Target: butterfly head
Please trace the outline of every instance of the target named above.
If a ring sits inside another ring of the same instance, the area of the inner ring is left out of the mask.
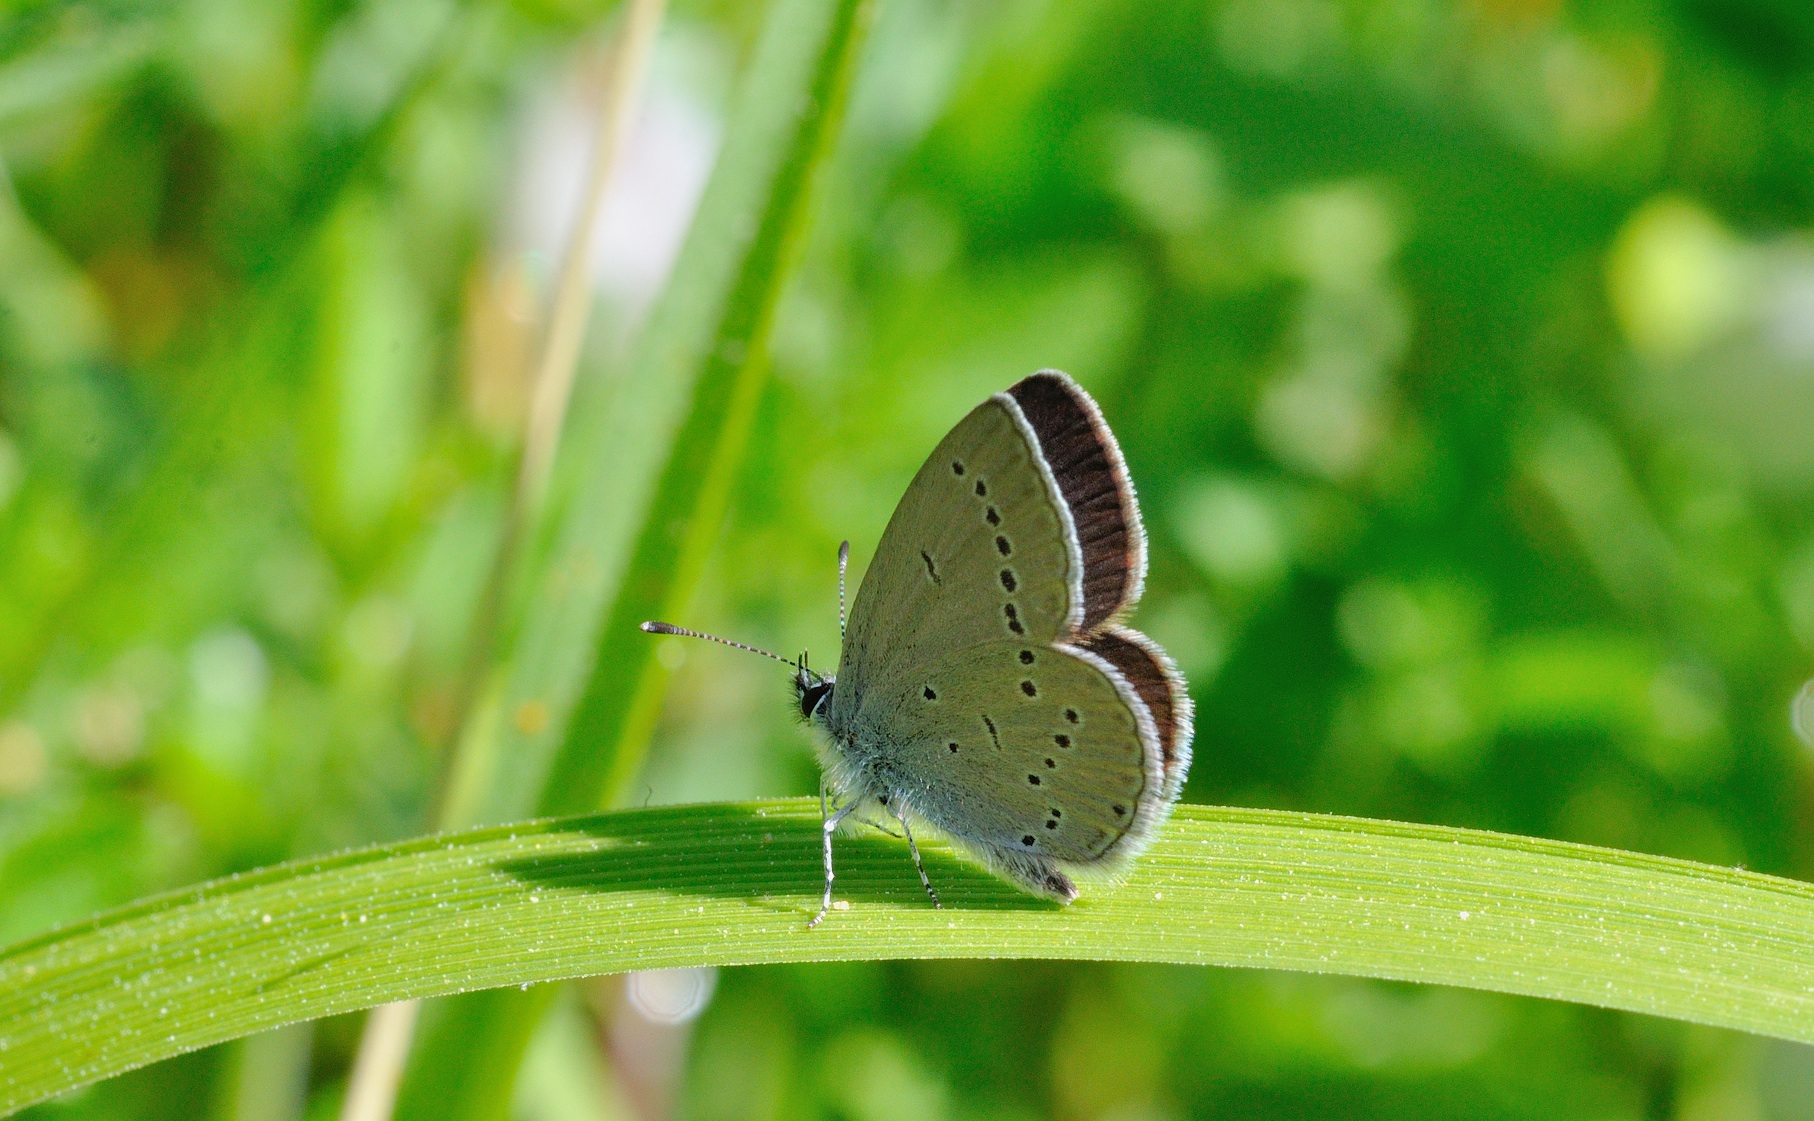
[[[804,657],[793,678],[797,702],[802,719],[809,722],[824,718],[824,711],[830,700],[836,678],[818,675],[804,664]]]

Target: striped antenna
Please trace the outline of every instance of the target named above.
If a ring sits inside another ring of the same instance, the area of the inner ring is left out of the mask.
[[[798,670],[803,668],[803,664],[757,647],[659,621],[644,621],[639,628],[646,633],[672,635],[702,639],[763,656],[784,663]]]
[[[845,594],[845,580],[850,550],[850,543],[847,539],[840,544],[838,555],[839,592],[840,628],[841,641],[845,637],[846,627]]]

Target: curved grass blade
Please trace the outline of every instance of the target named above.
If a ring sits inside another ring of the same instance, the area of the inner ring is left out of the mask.
[[[1021,894],[933,842],[922,845],[945,909],[928,907],[902,841],[870,832],[841,843],[839,895],[851,905],[809,933],[820,881],[817,801],[797,800],[636,810],[430,838],[272,868],[148,901],[0,951],[0,1111],[10,1111],[155,1060],[291,1022],[408,998],[644,968],[831,960],[956,957],[1102,959],[1290,969],[1446,984],[1579,1002],[1814,1042],[1814,886],[1761,874],[1606,849],[1456,829],[1273,811],[1184,806],[1122,885],[1092,887],[1068,909]]]

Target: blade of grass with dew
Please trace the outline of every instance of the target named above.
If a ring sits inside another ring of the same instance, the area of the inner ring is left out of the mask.
[[[945,908],[928,906],[902,841],[873,831],[840,839],[839,898],[850,905],[808,932],[819,889],[819,806],[813,799],[669,807],[475,830],[289,864],[163,896],[0,950],[0,1113],[146,1063],[264,1029],[395,1000],[642,968],[860,959],[989,957],[1143,961],[1301,970],[1451,985],[1574,1001],[1814,1043],[1814,886],[1758,873],[1533,838],[1290,812],[1183,806],[1121,885],[1089,885],[1078,903],[1064,908],[1018,892],[932,840],[921,846]]]
[[[726,144],[672,278],[601,418],[590,426],[579,414],[563,455],[581,460],[584,482],[567,497],[528,614],[515,642],[515,661],[484,738],[467,741],[450,789],[449,818],[454,822],[493,821],[556,809],[589,809],[605,801],[607,781],[641,765],[636,714],[651,712],[659,684],[649,659],[653,645],[634,626],[650,612],[688,595],[719,527],[765,375],[767,331],[806,219],[813,182],[837,130],[846,92],[866,31],[872,0],[780,0],[771,7],[731,118]],[[506,1109],[514,1073],[550,993],[481,993],[427,1012],[397,1107],[398,1118],[496,1117]],[[571,728],[566,717],[584,685],[588,688]],[[636,682],[624,704],[618,701],[626,677]]]

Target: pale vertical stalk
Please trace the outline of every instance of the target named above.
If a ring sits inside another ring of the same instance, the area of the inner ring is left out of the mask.
[[[368,1014],[340,1116],[341,1121],[388,1121],[392,1114],[405,1060],[408,1054],[420,1005],[420,1001],[405,1001],[378,1006]]]
[[[463,698],[467,719],[477,710],[476,696],[495,641],[497,621],[525,531],[542,499],[558,445],[593,302],[591,249],[603,214],[607,190],[617,168],[635,115],[666,0],[628,0],[624,20],[614,39],[608,62],[588,175],[549,312],[547,333],[534,376],[517,481],[473,636],[473,666]],[[390,1121],[419,1013],[419,1001],[406,1001],[379,1007],[370,1013],[350,1078],[340,1121]],[[435,816],[444,820],[447,807],[443,801]]]
[[[589,278],[592,246],[603,212],[606,189],[617,166],[635,111],[666,0],[631,0],[607,72],[591,167],[575,229],[570,237],[551,310],[544,348],[534,378],[517,490],[521,518],[527,520],[542,496],[563,425],[593,299]]]
[[[482,696],[523,538],[540,505],[559,444],[587,324],[594,301],[591,283],[592,247],[603,214],[605,198],[639,104],[642,85],[667,0],[630,0],[608,60],[589,172],[548,315],[548,327],[533,378],[516,483],[504,515],[501,535],[473,621],[465,667],[456,694],[461,711],[456,723],[462,754],[474,739],[469,723],[483,710]],[[433,816],[442,827],[463,826],[455,794],[463,765],[473,762],[458,753],[442,770]]]

